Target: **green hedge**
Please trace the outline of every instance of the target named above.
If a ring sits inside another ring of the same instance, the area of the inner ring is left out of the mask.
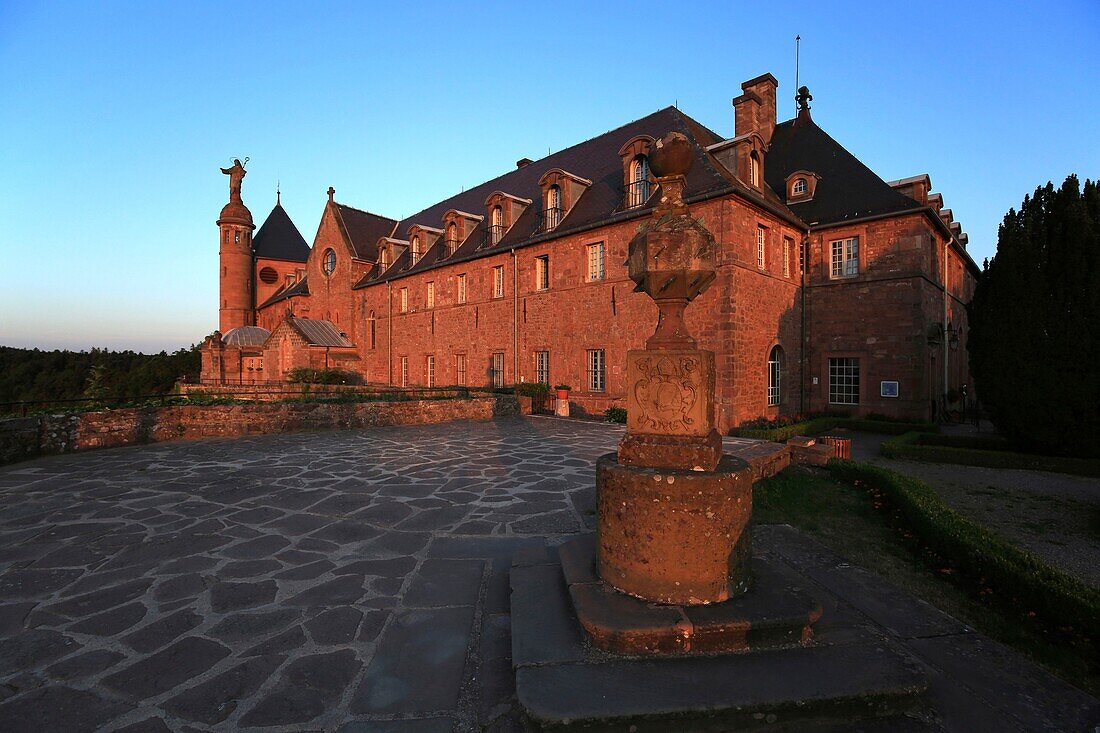
[[[880,492],[899,520],[936,554],[956,567],[966,580],[992,590],[995,597],[1008,607],[1023,612],[1032,611],[1045,622],[1068,633],[1097,652],[1097,639],[1090,638],[1100,617],[1100,592],[1074,577],[1053,568],[1035,556],[1010,544],[998,535],[963,517],[949,507],[931,488],[919,481],[888,470],[846,460],[832,459],[827,466],[833,475],[847,482],[860,482]]]
[[[777,428],[764,429],[752,428],[736,429],[732,431],[739,437],[761,439],[776,442],[785,442],[792,437],[800,435],[809,436],[816,436],[838,428],[894,435],[904,434],[913,431],[922,431],[931,432],[938,431],[938,427],[930,423],[910,423],[854,418],[821,417]]]
[[[1004,442],[993,438],[958,436],[946,436],[914,431],[884,442],[880,449],[883,456],[929,462],[959,464],[984,467],[1049,471],[1095,477],[1100,477],[1100,460],[1031,454],[997,449],[1006,447]]]

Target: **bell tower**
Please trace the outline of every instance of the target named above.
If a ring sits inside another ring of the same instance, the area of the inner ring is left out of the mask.
[[[250,211],[243,203],[241,195],[242,180],[247,173],[240,160],[235,159],[233,167],[220,169],[222,173],[230,177],[230,199],[222,210],[218,220],[220,248],[220,330],[223,334],[236,327],[254,325],[255,320],[252,246],[251,237],[255,227]]]

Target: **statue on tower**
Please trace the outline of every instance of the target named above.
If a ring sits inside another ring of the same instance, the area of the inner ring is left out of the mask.
[[[242,203],[241,194],[242,181],[246,174],[245,168],[239,159],[234,159],[234,164],[229,168],[220,168],[222,173],[230,176],[230,201],[237,203]]]

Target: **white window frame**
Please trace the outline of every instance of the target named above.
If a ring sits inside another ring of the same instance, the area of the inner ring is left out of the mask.
[[[542,291],[548,290],[550,286],[549,265],[549,254],[535,257],[535,290]]]
[[[496,299],[505,297],[504,278],[504,265],[493,266],[493,270],[492,297]]]
[[[783,266],[784,276],[789,278],[791,276],[790,263],[790,251],[793,245],[793,240],[784,236],[783,241]]]
[[[402,287],[399,291],[399,313],[408,313],[408,287]]]
[[[828,404],[849,405],[860,405],[860,361],[858,357],[829,357],[827,362],[828,368]]]
[[[465,386],[467,377],[466,362],[466,354],[463,353],[455,354],[456,385]]]
[[[604,349],[591,349],[587,351],[587,367],[588,387],[590,392],[606,392],[606,362]]]
[[[435,355],[428,355],[426,358],[426,371],[427,387],[431,388],[435,386]]]
[[[458,232],[457,223],[451,222],[447,227],[445,240],[446,244],[447,256],[453,255],[457,249],[458,245]]]
[[[421,248],[421,241],[419,235],[414,235],[410,243],[411,255],[411,263],[415,264],[420,260],[423,255]]]
[[[805,178],[799,177],[794,182],[792,188],[792,195],[801,195],[806,193],[807,189],[807,183]]]
[[[632,160],[630,174],[630,190],[627,204],[627,208],[635,208],[645,204],[651,193],[649,182],[650,169],[648,157],[640,154]]]
[[[767,406],[776,406],[781,403],[782,353],[780,346],[774,346],[769,353],[768,365],[768,379],[767,402]]]
[[[457,302],[463,304],[467,302],[467,296],[466,273],[457,274]]]
[[[550,351],[535,351],[535,381],[537,382],[549,384],[550,378]]]
[[[409,370],[408,369],[408,356],[400,356],[400,386],[405,389],[408,385]]]
[[[496,388],[503,388],[505,385],[505,356],[504,352],[493,352],[491,358],[491,378],[492,386]]]
[[[501,205],[495,205],[490,213],[490,231],[491,243],[495,245],[502,239],[504,233],[503,218],[503,210]]]
[[[427,308],[435,308],[435,284],[433,280],[426,283],[426,304]]]
[[[839,240],[830,241],[830,279],[839,279],[855,277],[859,275],[859,236],[854,236]]]
[[[764,270],[766,266],[766,227],[758,224],[757,231],[757,265],[758,269]]]
[[[587,276],[586,278],[588,282],[595,282],[604,280],[606,276],[605,261],[605,242],[601,241],[587,245],[586,249],[587,265]]]

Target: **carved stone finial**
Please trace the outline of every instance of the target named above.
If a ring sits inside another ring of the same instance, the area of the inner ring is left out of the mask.
[[[800,111],[808,111],[810,108],[809,101],[812,101],[813,98],[809,91],[807,86],[801,86],[798,91],[795,97],[796,102]]]
[[[327,191],[328,197],[329,202],[332,203],[334,200],[335,189],[334,188],[330,186]]]

